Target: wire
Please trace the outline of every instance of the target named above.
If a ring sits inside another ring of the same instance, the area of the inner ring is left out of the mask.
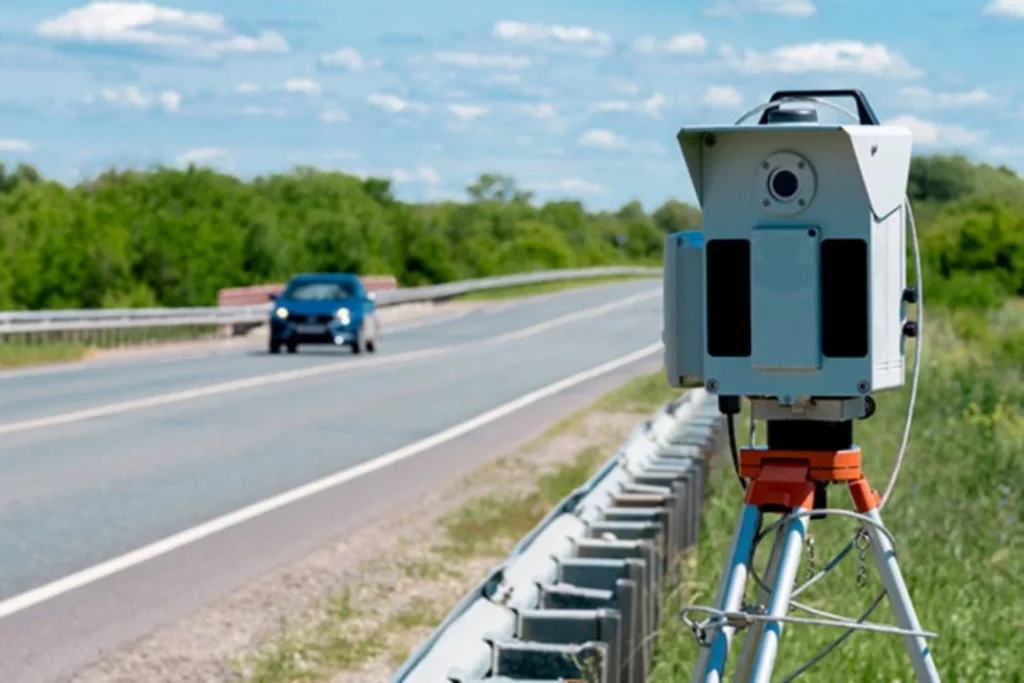
[[[727,413],[727,428],[733,465],[738,480],[742,488],[746,491],[747,483],[740,473],[738,452],[737,448],[733,413]]]

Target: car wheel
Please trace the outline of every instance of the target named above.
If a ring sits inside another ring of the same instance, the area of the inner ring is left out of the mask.
[[[297,352],[298,346],[296,343],[291,343],[287,344],[287,352],[290,354],[294,354]]]
[[[371,353],[374,353],[377,349],[379,342],[379,332],[377,326],[376,321],[374,321],[373,328],[373,335],[366,340],[366,350]]]
[[[270,354],[280,354],[281,343],[277,341],[270,341],[268,349]]]

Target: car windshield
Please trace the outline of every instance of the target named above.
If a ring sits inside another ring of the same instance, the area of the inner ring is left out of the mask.
[[[291,300],[308,301],[331,301],[352,298],[355,294],[355,288],[352,283],[341,281],[306,281],[291,284],[285,291],[284,297]]]

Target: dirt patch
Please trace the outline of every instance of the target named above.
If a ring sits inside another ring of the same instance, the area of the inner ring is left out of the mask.
[[[590,412],[561,425],[552,435],[485,467],[397,513],[360,530],[344,541],[269,575],[213,605],[110,656],[72,679],[80,683],[158,681],[257,681],[328,680],[358,683],[385,682],[410,652],[429,633],[460,597],[481,579],[563,494],[568,493],[591,468],[606,459],[635,426],[640,414],[630,410]]]

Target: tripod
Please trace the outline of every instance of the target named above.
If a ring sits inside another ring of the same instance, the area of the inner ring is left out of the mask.
[[[901,635],[919,682],[937,683],[940,679],[925,638],[936,634],[922,631],[895,555],[893,544],[879,513],[880,496],[870,487],[861,469],[861,450],[853,445],[852,421],[826,422],[803,420],[768,420],[768,447],[739,450],[739,475],[748,481],[744,504],[735,529],[727,570],[720,579],[712,618],[701,624],[688,620],[702,646],[692,681],[696,683],[722,683],[731,644],[737,629],[750,626],[733,680],[745,682],[769,683],[779,646],[783,621],[802,621],[787,615],[810,519],[817,517],[814,511],[827,508],[826,487],[831,484],[845,483],[869,541],[875,565],[888,595],[898,628],[880,627],[875,628]],[[766,513],[782,513],[785,520],[776,534],[758,603],[768,602],[766,616],[742,611],[747,578],[751,571],[755,546]],[[713,623],[713,638],[708,642],[708,625]],[[849,618],[850,627],[858,622]]]

